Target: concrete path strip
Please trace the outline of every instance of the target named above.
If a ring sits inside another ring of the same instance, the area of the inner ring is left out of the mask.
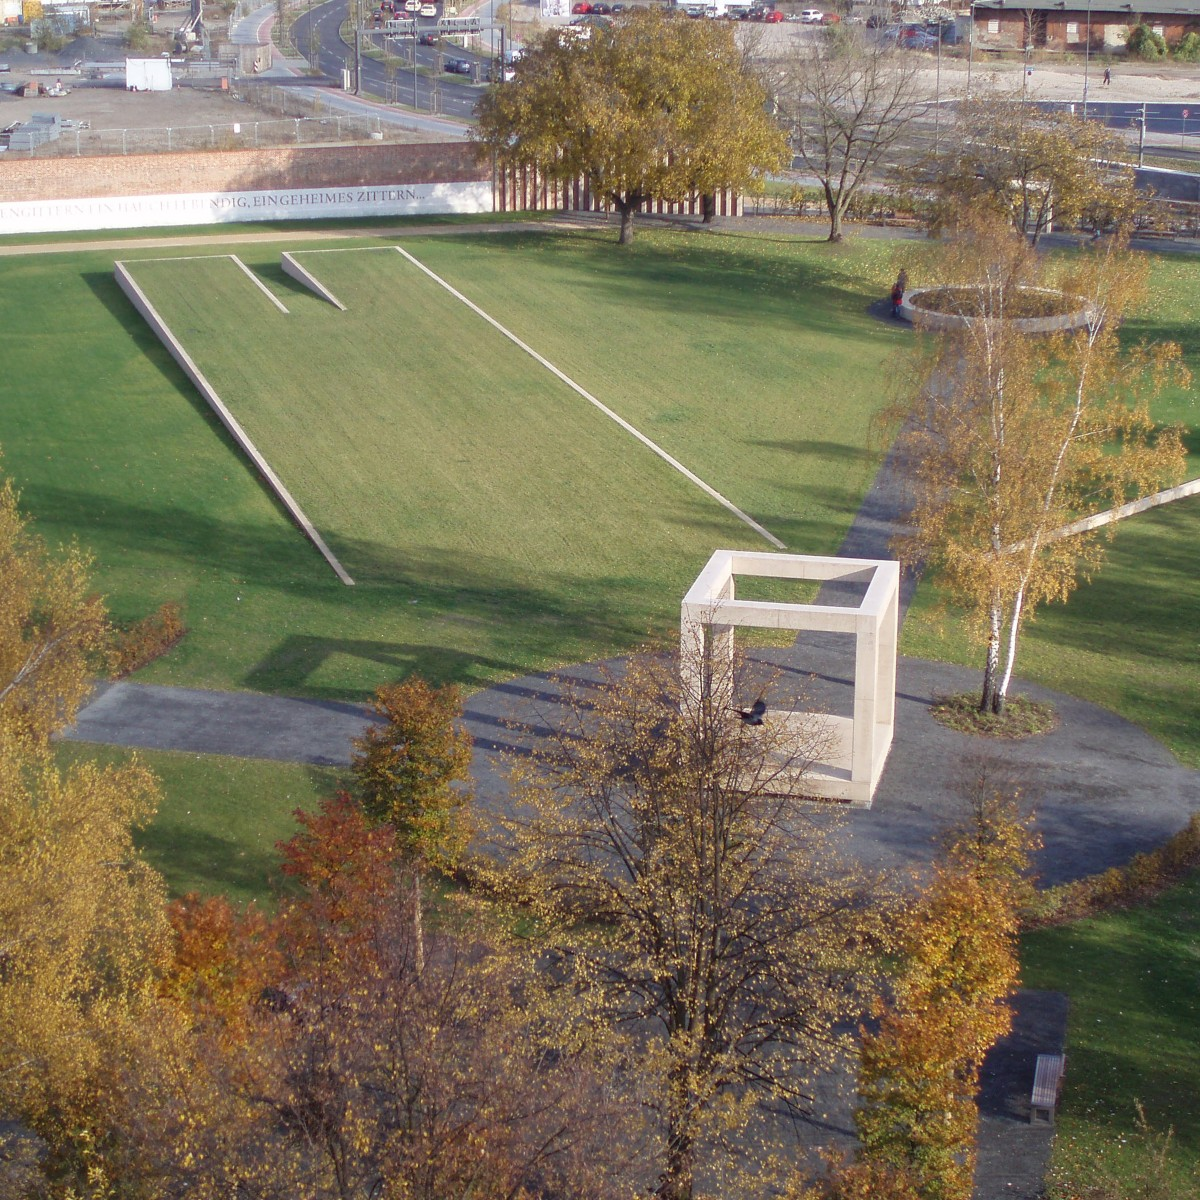
[[[330,766],[348,766],[352,750],[351,742],[374,719],[364,705],[348,703],[131,683],[123,682],[100,684],[73,726],[62,735],[66,739],[146,749],[159,749]]]

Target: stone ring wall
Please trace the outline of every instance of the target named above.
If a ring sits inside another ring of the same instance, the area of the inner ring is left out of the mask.
[[[919,301],[921,296],[942,291],[944,287],[936,286],[905,291],[900,308],[900,317],[928,331],[946,331],[964,328],[972,318],[956,314],[937,312],[921,307]],[[1041,317],[1010,318],[1012,327],[1021,332],[1039,334],[1074,331],[1086,327],[1094,318],[1094,309],[1080,298],[1080,308],[1070,312]],[[1053,289],[1028,289],[1053,295],[1062,295]]]

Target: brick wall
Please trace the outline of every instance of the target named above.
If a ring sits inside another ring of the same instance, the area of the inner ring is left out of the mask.
[[[421,144],[385,144],[285,147],[266,149],[0,161],[0,201],[29,201],[343,186],[390,183],[409,184],[490,180],[490,166],[477,160],[472,146],[465,143]]]

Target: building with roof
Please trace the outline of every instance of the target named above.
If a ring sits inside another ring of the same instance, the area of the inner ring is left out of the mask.
[[[975,26],[975,46],[980,49],[1044,49],[1083,52],[1087,47],[1093,52],[1119,52],[1124,46],[1131,28],[1144,23],[1174,46],[1187,32],[1200,32],[1200,0],[1162,0],[1151,7],[1114,0],[1091,0],[1090,4],[1076,0],[982,0],[971,5]]]

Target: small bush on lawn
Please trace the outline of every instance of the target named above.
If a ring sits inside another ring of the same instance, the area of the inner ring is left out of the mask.
[[[163,603],[156,612],[136,622],[126,629],[116,633],[112,650],[110,672],[113,679],[123,678],[165,654],[177,644],[186,633],[181,606],[174,602]]]
[[[1167,47],[1163,37],[1145,24],[1139,24],[1130,31],[1127,42],[1127,50],[1130,57],[1146,60],[1157,60],[1166,57]]]

